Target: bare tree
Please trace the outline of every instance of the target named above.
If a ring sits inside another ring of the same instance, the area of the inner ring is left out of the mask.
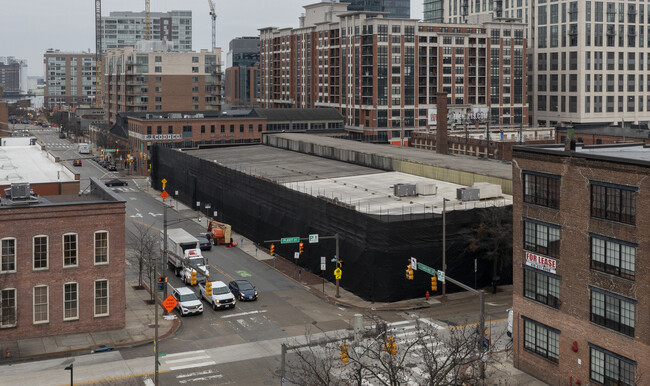
[[[467,250],[482,259],[492,262],[492,276],[493,280],[499,276],[499,272],[504,272],[511,270],[512,262],[512,212],[510,208],[504,207],[491,207],[484,210],[481,214],[481,221],[478,225],[467,238],[469,244]],[[493,284],[496,290],[496,282]]]
[[[316,339],[311,335],[305,338],[307,342],[293,346],[292,357],[287,364],[288,374],[286,379],[295,384],[324,385],[358,385],[371,384],[391,386],[406,384],[433,385],[441,386],[479,383],[483,372],[479,370],[481,364],[486,363],[488,352],[478,347],[479,336],[476,326],[456,327],[444,329],[416,321],[414,329],[406,332],[399,328],[388,328],[375,315],[369,315],[375,326],[366,329],[355,337],[347,331],[327,333],[324,338]]]
[[[142,288],[144,279],[148,280],[151,293],[151,300],[153,300],[154,289],[153,287],[154,283],[153,270],[155,264],[159,253],[159,241],[156,233],[153,229],[153,224],[148,226],[140,223],[134,223],[135,231],[130,231],[128,241],[129,250],[128,259],[136,268],[138,272],[138,286]]]

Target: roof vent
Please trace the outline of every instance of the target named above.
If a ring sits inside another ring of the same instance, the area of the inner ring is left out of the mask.
[[[16,169],[15,164],[14,166],[12,162],[4,162],[1,166],[0,168],[4,170],[11,170]]]

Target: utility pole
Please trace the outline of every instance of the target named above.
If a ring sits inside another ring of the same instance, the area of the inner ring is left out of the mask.
[[[168,227],[167,212],[168,207],[163,199],[164,212],[163,225],[163,253],[161,259],[161,273],[164,277],[165,268],[167,264],[167,256],[168,242],[167,231]],[[166,279],[163,285],[163,299],[166,299],[168,295],[167,292],[167,284]],[[166,308],[165,310],[165,316],[167,313]]]
[[[335,237],[336,247],[335,246],[336,257],[336,261],[337,269],[339,266],[340,259],[339,254],[339,233],[336,233],[334,237]],[[336,278],[336,292],[335,296],[336,298],[340,298],[339,290],[340,286],[340,279]]]
[[[443,198],[443,211],[442,215],[443,221],[442,244],[442,256],[443,260],[442,269],[446,276],[446,200],[447,199]],[[442,284],[442,296],[445,297],[446,293],[446,279]]]
[[[159,373],[158,350],[158,308],[159,306],[158,301],[157,288],[153,289],[154,301],[154,312],[155,316],[154,325],[155,332],[154,333],[154,383],[157,386],[159,385]],[[154,273],[153,271],[154,278],[157,278],[157,264],[154,263]]]

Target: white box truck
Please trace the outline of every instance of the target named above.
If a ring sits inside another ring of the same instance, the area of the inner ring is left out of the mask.
[[[167,259],[169,268],[174,271],[175,276],[180,276],[185,283],[191,284],[192,273],[195,274],[197,283],[202,282],[209,278],[209,270],[206,259],[201,253],[199,246],[198,239],[183,229],[179,228],[167,229]],[[161,253],[163,253],[165,246],[164,231],[161,229]]]

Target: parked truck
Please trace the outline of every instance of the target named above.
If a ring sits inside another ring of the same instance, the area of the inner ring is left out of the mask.
[[[206,237],[212,240],[214,245],[224,244],[228,247],[233,247],[238,245],[238,243],[232,240],[231,234],[232,232],[231,226],[228,224],[222,223],[211,219],[208,221],[208,225]]]
[[[180,276],[185,283],[193,285],[199,282],[205,282],[209,277],[209,270],[206,259],[202,256],[198,241],[196,238],[183,229],[179,228],[167,229],[167,259],[169,268],[174,271],[175,276]],[[161,253],[163,253],[165,246],[164,231],[161,230]],[[194,277],[196,282],[192,283]]]

